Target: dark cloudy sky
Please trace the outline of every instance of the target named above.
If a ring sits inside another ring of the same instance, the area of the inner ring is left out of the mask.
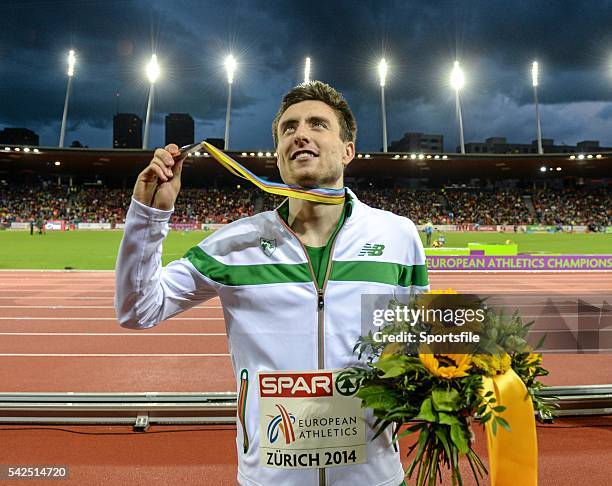
[[[42,145],[54,146],[58,142],[67,78],[65,73],[67,50],[75,48],[78,60],[71,98],[66,145],[77,139],[90,146],[112,146],[112,117],[116,110],[137,113],[144,119],[148,89],[144,68],[154,50],[158,55],[163,73],[157,85],[150,145],[163,145],[163,116],[169,112],[188,112],[196,119],[196,138],[223,137],[227,84],[222,62],[231,50],[239,62],[234,86],[231,143],[233,149],[263,149],[273,147],[269,126],[283,93],[302,80],[304,57],[312,57],[313,77],[332,84],[346,95],[359,122],[358,150],[377,150],[381,145],[380,94],[376,66],[383,54],[391,66],[386,88],[389,141],[400,138],[406,130],[445,134],[445,150],[452,152],[458,142],[453,94],[447,82],[454,58],[460,59],[467,77],[462,96],[466,141],[479,141],[491,136],[506,136],[512,142],[529,142],[535,138],[533,95],[530,78],[531,62],[537,58],[541,67],[540,96],[544,137],[569,145],[585,139],[599,139],[603,145],[612,145],[612,1],[593,0],[379,1],[181,0],[1,0],[0,5],[0,126],[24,126],[39,132]]]

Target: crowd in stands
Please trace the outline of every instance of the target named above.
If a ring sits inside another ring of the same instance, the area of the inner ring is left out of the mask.
[[[521,191],[511,190],[484,191],[478,190],[464,191],[465,190],[453,190],[444,191],[452,213],[452,224],[466,224],[477,223],[481,225],[510,225],[533,224],[537,222],[535,216],[531,214]]]
[[[368,205],[410,217],[416,224],[424,224],[430,221],[436,225],[445,224],[516,225],[533,224],[556,225],[595,225],[599,227],[612,225],[612,190],[608,187],[523,190],[440,189],[415,191],[402,188],[376,188],[368,186],[353,188],[358,197]],[[88,222],[123,223],[130,202],[131,189],[110,189],[103,186],[59,186],[48,183],[39,185],[13,184],[0,185],[0,224],[6,226],[12,222],[28,222],[34,220],[64,220],[71,223]],[[227,223],[277,206],[283,198],[269,195],[244,184],[240,186],[214,188],[182,188],[171,222],[185,224]]]
[[[612,224],[611,190],[602,188],[582,189],[567,189],[560,191],[554,191],[538,190],[533,195],[533,204],[537,220],[546,225],[567,224],[572,225],[588,223],[598,226],[606,226]]]

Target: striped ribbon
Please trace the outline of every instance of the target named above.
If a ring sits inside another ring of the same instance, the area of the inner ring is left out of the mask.
[[[243,432],[243,452],[246,454],[249,448],[249,439],[247,430],[246,425],[246,407],[248,388],[248,370],[244,368],[241,372],[241,382],[238,400],[237,404],[238,416]]]
[[[209,154],[230,172],[239,177],[249,181],[264,191],[273,194],[326,204],[343,204],[345,201],[345,189],[321,188],[306,188],[279,183],[267,181],[257,176],[222,151],[207,142],[203,142],[181,149],[181,155],[194,152],[201,147],[205,149]]]

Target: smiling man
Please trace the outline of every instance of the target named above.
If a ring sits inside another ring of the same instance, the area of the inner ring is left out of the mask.
[[[362,332],[360,312],[362,294],[404,294],[428,289],[424,252],[416,229],[411,220],[366,206],[347,188],[344,204],[322,204],[289,197],[276,209],[231,223],[188,251],[183,258],[161,267],[161,247],[180,186],[182,161],[172,159],[179,153],[176,144],[157,150],[149,165],[137,179],[116,266],[116,314],[122,327],[146,329],[218,294],[222,303],[238,396],[238,482],[244,485],[399,485],[404,480],[402,467],[388,431],[373,440],[373,417],[354,396],[357,386],[344,376],[341,369],[359,364],[352,350]],[[284,97],[272,127],[279,171],[285,184],[304,187],[344,188],[344,170],[355,155],[356,122],[345,99],[328,85],[317,81],[297,86]]]

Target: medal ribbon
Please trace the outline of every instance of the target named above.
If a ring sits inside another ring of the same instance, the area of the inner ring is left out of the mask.
[[[316,202],[326,204],[343,204],[345,201],[345,189],[321,188],[306,188],[279,183],[267,181],[257,176],[226,154],[209,143],[204,141],[201,146],[206,149],[209,154],[230,172],[239,177],[249,181],[264,191],[273,194]]]
[[[538,455],[537,438],[533,406],[531,399],[523,382],[515,372],[510,369],[506,373],[492,377],[483,377],[483,394],[492,390],[497,401],[495,405],[504,405],[506,409],[502,415],[510,425],[512,431],[508,431],[501,427],[497,428],[496,435],[492,430],[492,421],[488,421],[485,426],[487,438],[491,486],[538,486]]]

